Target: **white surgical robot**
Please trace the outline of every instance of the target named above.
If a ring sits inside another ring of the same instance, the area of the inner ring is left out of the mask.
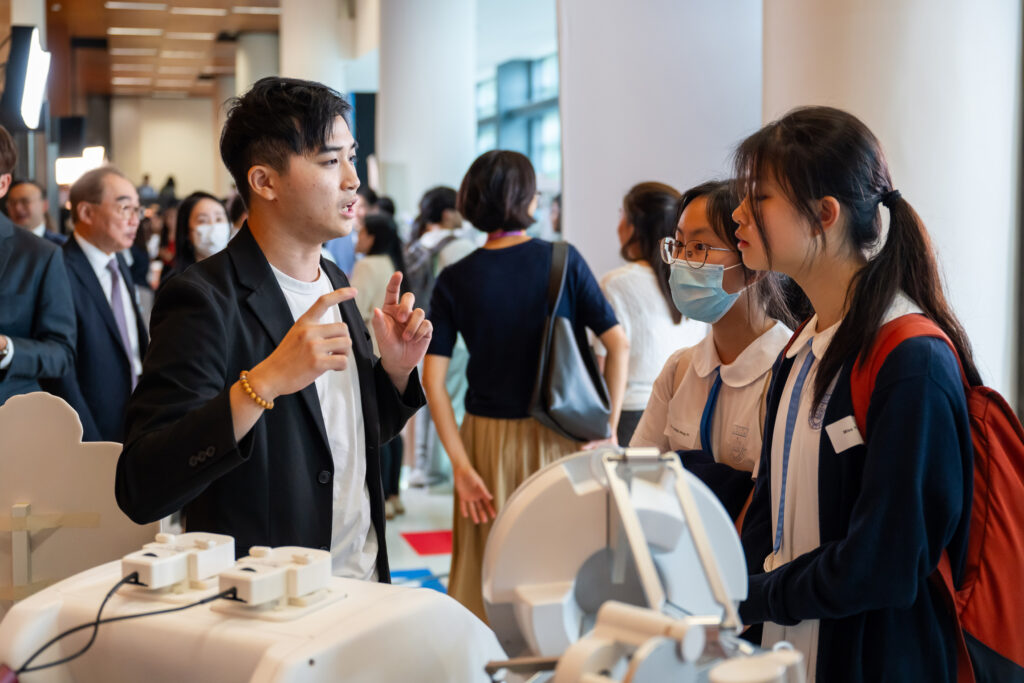
[[[721,683],[801,683],[805,666],[801,654],[785,647],[773,652],[760,652],[737,637],[742,627],[736,609],[747,593],[746,563],[733,521],[711,490],[681,466],[675,453],[660,454],[656,449],[605,449],[569,456],[538,471],[511,496],[493,525],[484,559],[483,593],[488,619],[506,652],[515,659],[489,664],[489,672],[521,676],[540,671],[535,678],[560,683],[654,683],[666,680]]]

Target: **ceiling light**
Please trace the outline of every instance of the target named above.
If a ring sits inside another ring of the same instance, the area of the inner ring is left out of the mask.
[[[231,10],[236,14],[265,15],[278,15],[282,12],[279,7],[265,7],[243,6],[236,6]]]
[[[167,3],[137,2],[104,2],[104,8],[112,10],[151,10],[162,11],[167,9]]]
[[[55,160],[55,180],[58,185],[71,185],[79,179],[86,172],[103,165],[105,158],[105,148],[101,146],[89,147],[84,149],[81,157],[63,157]]]
[[[151,78],[137,77],[113,77],[111,83],[115,86],[129,86],[134,85],[147,86],[151,84],[152,80]]]
[[[158,53],[156,48],[111,48],[108,53],[112,56],[154,56]]]
[[[174,7],[170,9],[171,14],[182,15],[216,16],[225,16],[229,13],[227,9],[219,8],[184,7]]]
[[[152,71],[154,65],[150,64],[111,64],[111,71]]]
[[[216,34],[211,32],[169,32],[164,36],[170,40],[213,40],[216,38]]]
[[[0,97],[0,111],[9,130],[34,130],[40,127],[41,111],[45,95],[50,63],[50,53],[42,50],[39,39],[39,29],[34,26],[12,26],[11,31],[9,52],[6,63],[0,71],[5,79],[3,91]]]
[[[51,56],[49,52],[42,50],[39,40],[39,28],[32,28],[25,83],[20,107],[22,119],[31,130],[39,127],[39,122],[50,64]]]
[[[200,59],[205,57],[205,52],[196,51],[164,50],[162,50],[160,54],[161,58],[174,59]]]
[[[183,99],[188,97],[188,93],[184,91],[159,91],[152,93],[152,97],[156,99]]]
[[[192,80],[172,79],[160,79],[155,82],[157,87],[187,88],[192,86],[193,84]]]
[[[160,74],[183,74],[190,75],[196,73],[196,67],[192,66],[160,66],[158,70]]]
[[[111,27],[107,29],[107,35],[118,36],[161,36],[163,32],[162,29],[154,28],[142,28],[120,27]]]

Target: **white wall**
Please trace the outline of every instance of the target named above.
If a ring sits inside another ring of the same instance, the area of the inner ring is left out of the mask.
[[[622,198],[634,183],[653,180],[669,183],[681,191],[708,179],[727,177],[730,155],[737,142],[760,126],[762,22],[760,1],[649,0],[633,3],[586,0],[559,0],[560,99],[563,155],[563,227],[566,237],[579,248],[597,276],[620,264],[616,227]]]
[[[214,136],[214,104],[211,98],[177,99],[160,99],[125,97],[113,97],[111,105],[111,119],[112,141],[111,160],[132,182],[139,183],[143,173],[150,173],[152,185],[160,189],[169,174],[175,177],[179,198],[196,190],[213,191],[217,190],[215,167],[220,164],[218,141]]]
[[[775,119],[797,104],[826,104],[846,109],[861,118],[879,138],[885,150],[896,187],[922,216],[938,251],[951,302],[971,338],[985,380],[1012,401],[1015,382],[1017,219],[1020,189],[1021,6],[1019,0],[994,0],[968,3],[949,0],[860,0],[854,3],[831,3],[818,0],[772,0],[765,2],[764,118]]]

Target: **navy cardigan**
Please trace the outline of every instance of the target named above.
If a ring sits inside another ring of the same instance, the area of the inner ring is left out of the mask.
[[[942,340],[914,337],[895,348],[879,372],[868,410],[866,443],[836,453],[824,427],[821,431],[818,481],[820,546],[765,574],[762,563],[772,551],[771,470],[772,437],[780,399],[794,359],[782,356],[776,361],[769,396],[759,476],[741,534],[749,570],[749,592],[739,611],[744,622],[791,625],[805,619],[820,619],[817,671],[818,681],[927,681],[934,683],[956,680],[956,648],[952,616],[934,576],[942,551],[947,549],[958,584],[966,555],[973,479],[973,454],[966,401],[955,356]],[[849,384],[852,358],[843,367],[825,413],[824,426],[854,414]]]

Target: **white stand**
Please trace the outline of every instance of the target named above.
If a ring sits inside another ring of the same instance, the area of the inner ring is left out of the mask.
[[[14,603],[56,582],[88,568],[116,559],[148,542],[158,530],[158,524],[137,526],[118,509],[114,497],[115,467],[122,446],[110,442],[81,443],[82,428],[76,412],[63,400],[47,393],[39,392],[10,398],[0,409],[0,618]]]

